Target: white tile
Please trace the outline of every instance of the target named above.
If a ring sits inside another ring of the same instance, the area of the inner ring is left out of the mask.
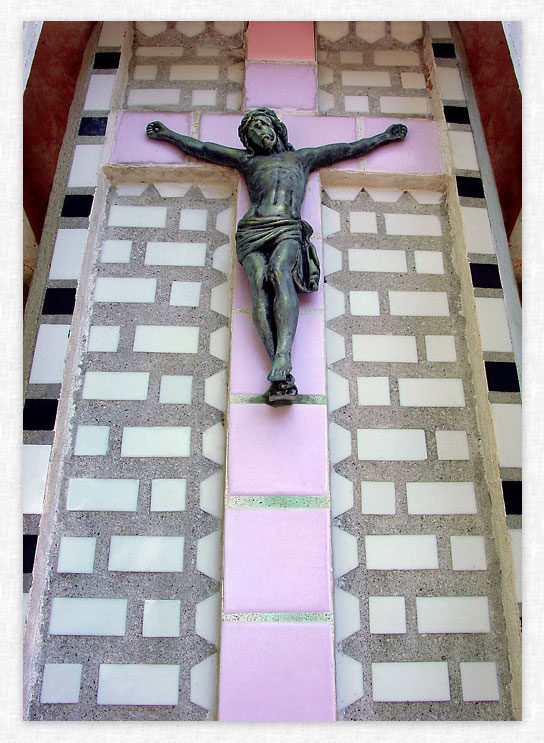
[[[329,455],[331,463],[335,464],[351,455],[352,448],[351,441],[351,432],[333,422],[329,422]]]
[[[221,232],[227,235],[230,235],[233,225],[233,211],[230,207],[218,213],[216,220],[216,229]]]
[[[225,317],[229,317],[231,308],[231,286],[229,282],[226,282],[218,286],[213,287],[211,291],[210,302],[210,308],[215,312]]]
[[[439,460],[469,460],[470,456],[467,433],[462,430],[436,430],[436,438],[438,457]]]
[[[140,196],[146,191],[150,184],[143,182],[135,182],[133,183],[120,183],[115,186],[117,193],[122,196]]]
[[[356,537],[344,531],[336,526],[332,526],[332,533],[333,569],[335,579],[339,578],[352,570],[358,566],[359,562]]]
[[[450,701],[448,666],[447,662],[385,662],[383,663],[372,663],[372,679],[373,701],[378,702],[417,702]]]
[[[363,56],[362,52],[358,51],[340,51],[340,64],[363,64]]]
[[[76,145],[67,187],[95,187],[97,182],[100,160],[102,152],[102,145],[84,144],[86,145]]]
[[[462,380],[458,378],[445,379],[437,378],[398,378],[400,405],[418,407],[466,407]]]
[[[61,541],[57,566],[57,572],[62,573],[74,573],[89,574],[93,572],[96,546],[96,537],[73,537],[63,536]]]
[[[332,42],[336,42],[348,34],[349,30],[349,23],[345,21],[317,21],[317,33]]]
[[[227,79],[234,82],[242,83],[244,78],[244,63],[238,63],[233,65],[232,65],[227,68]]]
[[[473,482],[444,482],[406,482],[408,514],[438,514],[442,515],[449,514],[477,514],[476,496]]]
[[[323,186],[324,189],[331,199],[336,200],[353,201],[361,191],[361,187],[359,186],[352,187],[344,186]]]
[[[345,95],[344,98],[344,108],[346,112],[369,112],[369,100],[368,96],[354,96]]]
[[[485,549],[485,539],[481,536],[451,536],[450,541],[452,560],[452,566],[453,570],[487,570],[487,563]]]
[[[40,701],[41,704],[70,704],[79,702],[80,689],[82,670],[82,664],[70,663],[45,663],[44,668]]]
[[[335,233],[340,231],[341,227],[340,222],[340,215],[337,211],[322,204],[321,210],[322,218],[322,227],[323,237],[325,238]]]
[[[349,212],[350,231],[353,233],[377,233],[377,228],[376,213],[367,211]]]
[[[164,375],[161,377],[159,399],[159,403],[186,404],[190,404],[192,399],[192,387],[193,377],[189,375]]]
[[[143,637],[179,637],[180,631],[180,612],[181,602],[178,600],[144,600],[143,626],[142,633]]]
[[[318,84],[321,86],[325,86],[331,84],[333,81],[333,70],[330,68],[323,65],[318,65],[317,73],[318,79]]]
[[[430,191],[414,189],[409,189],[408,192],[418,203],[423,204],[439,204],[443,199],[444,195],[442,192],[434,191]]]
[[[211,355],[224,361],[228,361],[230,346],[230,336],[228,327],[224,326],[210,333],[210,343],[209,350]]]
[[[385,36],[385,23],[381,21],[358,21],[355,26],[356,30],[356,35],[366,41],[372,43],[380,39]]]
[[[438,236],[442,235],[441,225],[439,217],[435,215],[407,214],[399,214],[387,213],[383,215],[385,219],[386,233],[390,235]]]
[[[103,22],[100,36],[98,42],[98,46],[114,47],[118,47],[122,45],[127,23],[123,22]]]
[[[380,96],[379,103],[380,109],[382,113],[397,114],[430,114],[430,105],[429,101],[426,97],[416,96]]]
[[[109,111],[113,89],[116,79],[116,75],[104,75],[92,74],[90,79],[84,106],[84,111]]]
[[[240,111],[242,107],[242,96],[240,91],[234,91],[226,94],[226,102],[225,107],[227,111]]]
[[[333,517],[340,515],[353,507],[353,483],[348,479],[331,470],[330,481],[331,512]]]
[[[132,89],[128,91],[127,102],[127,106],[139,106],[174,105],[178,105],[180,101],[181,90],[174,88],[151,88],[147,89],[141,88],[139,89]]]
[[[199,183],[198,188],[206,199],[223,199],[228,198],[234,194],[234,184],[231,182],[219,182],[217,183]]]
[[[133,349],[135,351],[153,353],[197,353],[199,336],[199,327],[175,326],[161,325],[157,326],[149,325],[136,325]]]
[[[101,263],[129,263],[130,261],[132,245],[132,240],[115,240],[105,240],[102,246],[101,259]]]
[[[158,65],[148,64],[150,65],[139,64],[134,67],[133,79],[138,80],[152,80],[156,79],[158,69]]]
[[[503,299],[499,297],[476,297],[475,300],[483,351],[511,352],[512,348],[507,318]]]
[[[388,51],[374,51],[374,62],[376,66],[419,66],[420,61],[417,52],[406,51],[386,50]]]
[[[217,653],[214,654],[192,667],[190,674],[190,701],[200,706],[209,711],[214,707],[217,694]]]
[[[190,439],[191,431],[190,427],[182,426],[177,427],[165,426],[148,427],[144,426],[137,426],[133,427],[123,427],[121,450],[121,457],[188,457],[190,452]]]
[[[342,270],[342,251],[325,243],[323,247],[323,270],[325,277]]]
[[[522,467],[522,404],[491,403],[492,415],[500,467]]]
[[[43,501],[51,451],[51,445],[40,445],[24,444],[22,455],[22,502],[24,514],[38,514],[42,512]]]
[[[202,452],[205,457],[221,465],[224,465],[225,459],[225,432],[222,422],[218,423],[205,430],[202,436]]]
[[[170,80],[219,80],[219,67],[215,65],[199,65],[192,64],[188,65],[180,64],[175,64],[170,67]]]
[[[406,256],[405,251],[382,249],[378,250],[368,249],[349,249],[348,252],[349,271],[406,273],[407,269]]]
[[[168,182],[158,182],[153,184],[156,189],[159,193],[161,197],[166,198],[182,197],[186,195],[189,190],[193,185],[192,183],[182,183]]]
[[[198,307],[200,303],[200,298],[202,282],[195,282],[173,281],[172,284],[170,298],[170,306],[177,306]]]
[[[175,24],[176,30],[186,36],[192,38],[200,34],[205,30],[206,26],[205,21],[190,21],[186,22],[180,21]]]
[[[380,316],[379,299],[379,295],[377,291],[349,291],[350,311],[353,316]]]
[[[145,21],[147,22],[137,22],[136,27],[140,32],[149,37],[153,37],[163,32],[167,29],[167,22]]]
[[[93,325],[90,329],[88,347],[88,352],[116,352],[118,347],[120,332],[120,326],[98,326]]]
[[[225,368],[205,380],[204,387],[204,399],[206,403],[224,412],[226,411],[227,399],[227,374]]]
[[[109,636],[123,636],[125,632],[125,627],[127,608],[127,599],[95,598],[61,598],[57,597],[52,599],[51,615],[49,627],[49,635],[86,635]]]
[[[183,563],[184,536],[128,536],[112,535],[110,543],[108,570],[112,571],[135,572],[183,572]]]
[[[490,633],[490,624],[488,604],[488,598],[484,596],[476,596],[436,597],[416,597],[416,601],[418,632],[434,634],[439,633]]]
[[[222,547],[221,540],[221,532],[218,530],[201,538],[197,542],[197,553],[196,566],[199,571],[207,575],[214,580],[219,581],[221,577],[221,551]]]
[[[329,365],[345,357],[345,340],[343,336],[327,328],[325,329],[326,343],[326,351],[327,361]]]
[[[379,203],[397,203],[405,191],[401,189],[395,189],[373,188],[365,187],[365,190],[373,200]]]
[[[204,209],[182,209],[180,215],[179,230],[186,230],[205,231],[207,226],[208,210]]]
[[[405,600],[404,596],[369,596],[369,612],[370,634],[401,634],[406,633],[406,623]]]
[[[364,461],[424,461],[427,457],[427,453],[424,430],[419,429],[376,429],[357,429],[358,459]]]
[[[49,275],[49,279],[53,280],[60,279],[79,279],[85,249],[87,240],[88,230],[84,229],[59,229],[57,233]]]
[[[139,486],[139,480],[135,479],[70,478],[68,487],[67,502],[66,510],[85,511],[136,511]]]
[[[425,89],[426,87],[425,76],[421,73],[401,72],[401,84],[404,89]]]
[[[341,291],[329,284],[325,284],[324,288],[325,290],[325,317],[327,321],[331,320],[344,314],[345,312],[345,296]]]
[[[156,228],[163,228],[166,226],[167,206],[140,206],[112,205],[110,212],[108,223],[109,226],[129,227]]]
[[[495,701],[500,701],[500,696],[497,675],[497,671],[495,662],[460,662],[460,667],[463,701],[470,702]]]
[[[371,406],[380,405],[391,405],[390,395],[389,378],[384,376],[377,377],[357,377],[357,385],[359,405]]]
[[[217,645],[219,637],[219,625],[221,608],[220,593],[214,593],[214,594],[196,604],[195,619],[195,630],[197,634],[205,639],[212,644]]]
[[[353,361],[378,362],[399,362],[414,363],[418,361],[417,355],[416,340],[414,336],[385,335],[363,335],[355,334],[352,337],[353,349]]]
[[[50,383],[61,383],[63,375],[66,354],[70,329],[71,325],[49,324],[41,324],[38,331],[29,381],[31,384]]]
[[[186,500],[186,479],[153,479],[151,486],[151,498],[150,511],[181,511],[185,510]]]
[[[439,568],[437,548],[436,535],[365,535],[365,545],[367,566],[368,570],[398,570],[435,569]]]
[[[332,371],[328,369],[327,376],[327,399],[328,407],[330,412],[334,411],[348,404],[350,400],[349,388],[349,384],[348,380]]]
[[[459,70],[455,68],[437,66],[437,74],[441,96],[443,100],[465,101],[465,97]]]
[[[425,274],[444,274],[444,269],[443,254],[438,251],[414,251],[416,273]]]
[[[359,598],[337,587],[334,592],[334,621],[335,641],[338,643],[350,636],[361,629],[360,614],[360,605]]]
[[[199,504],[201,509],[219,518],[221,517],[223,509],[223,502],[225,487],[224,471],[220,470],[201,482],[200,487],[200,497]]]
[[[361,481],[361,508],[363,514],[386,515],[392,515],[396,513],[395,498],[395,486],[394,482],[384,481]]]
[[[479,171],[478,160],[475,147],[474,140],[472,133],[468,131],[452,131],[448,131],[453,158],[454,168],[462,170]]]
[[[483,208],[473,207],[461,206],[461,214],[468,253],[473,253],[495,255],[494,242],[487,209]]]
[[[104,455],[107,453],[109,437],[109,426],[84,425],[78,425],[77,428],[74,450],[74,455],[95,456]]]
[[[443,317],[449,315],[448,297],[446,292],[426,291],[389,291],[390,310],[391,315],[408,316],[432,316]]]
[[[425,337],[426,355],[427,361],[438,362],[453,362],[457,361],[455,342],[454,336],[448,335],[429,335]]]
[[[192,93],[192,101],[191,99],[192,106],[215,106],[217,101],[217,92],[214,88],[213,90],[193,90]]]
[[[362,664],[358,661],[350,657],[337,652],[335,662],[336,684],[336,704],[339,711],[361,698],[364,692]]]
[[[200,266],[205,266],[206,247],[206,243],[157,242],[149,241],[147,245],[144,263],[146,265]]]
[[[229,243],[227,243],[215,249],[212,260],[212,266],[226,275],[230,277],[232,270],[232,256]]]
[[[515,585],[518,603],[522,601],[522,529],[508,529],[509,534],[512,556],[514,572]]]
[[[147,400],[149,377],[149,372],[110,372],[88,371],[85,374],[82,395],[82,399],[109,400]]]
[[[390,73],[386,71],[363,71],[343,70],[341,74],[343,86],[358,86],[366,88],[369,87],[391,87],[391,82]]]
[[[435,21],[433,22],[429,22],[429,26],[432,39],[446,38],[451,38],[451,33],[448,21]]]
[[[99,277],[96,281],[93,302],[149,303],[154,302],[155,298],[157,282],[157,278],[128,278],[106,277]]]
[[[173,58],[177,58],[181,56],[183,52],[183,48],[179,46],[170,47],[164,46],[137,46],[134,53],[136,57],[150,57]]]
[[[161,705],[174,706],[178,705],[179,689],[179,665],[155,664],[101,664],[99,670],[97,704],[116,705]]]
[[[421,37],[423,33],[423,30],[421,21],[393,21],[391,24],[391,33],[392,37],[406,44],[412,43]]]

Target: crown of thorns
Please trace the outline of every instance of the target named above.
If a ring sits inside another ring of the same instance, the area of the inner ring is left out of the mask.
[[[245,114],[239,126],[238,133],[240,139],[247,150],[253,155],[253,150],[249,142],[247,135],[247,130],[255,117],[263,116],[269,119],[281,142],[285,150],[290,151],[295,149],[288,141],[288,135],[286,126],[280,120],[274,111],[266,107],[260,107]]]

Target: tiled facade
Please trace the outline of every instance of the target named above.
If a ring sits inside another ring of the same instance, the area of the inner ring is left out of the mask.
[[[25,713],[29,719],[288,721],[373,720],[507,720],[516,717],[515,618],[508,600],[508,529],[518,569],[521,520],[521,403],[510,323],[465,88],[449,24],[413,22],[198,22],[105,23],[97,33],[70,152],[64,156],[64,199],[59,214],[49,214],[51,259],[28,374],[25,410],[24,469],[25,593],[30,586],[33,554],[41,521],[26,637]],[[398,120],[409,126],[407,140],[311,174],[301,215],[313,226],[323,274],[318,292],[303,297],[293,356],[301,404],[279,409],[265,405],[267,358],[251,322],[249,284],[233,255],[233,227],[249,206],[247,191],[231,171],[201,163],[145,136],[145,124],[157,118],[177,131],[235,147],[241,112],[261,104],[277,109],[295,148],[374,135]],[[497,511],[496,491],[501,479],[506,515]]]

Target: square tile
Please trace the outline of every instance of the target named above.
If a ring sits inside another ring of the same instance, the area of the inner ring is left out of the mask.
[[[144,600],[143,626],[142,633],[143,637],[179,637],[180,633],[180,610],[181,602],[178,600]]]
[[[370,632],[373,634],[401,634],[406,633],[406,621],[405,600],[403,596],[369,596],[369,612]]]
[[[94,325],[90,327],[88,347],[88,352],[116,352],[118,347],[120,332],[120,326],[102,326]]]
[[[153,479],[151,486],[151,500],[150,511],[181,511],[185,510],[186,502],[186,479]]]
[[[497,674],[496,662],[460,662],[460,668],[463,700],[468,702],[499,701],[500,697]]]
[[[443,254],[438,251],[414,251],[415,263],[416,272],[422,274],[444,274],[444,269]]]
[[[40,514],[42,511],[42,507],[52,445],[38,445],[24,444],[22,455],[22,502],[24,514]]]
[[[384,131],[393,123],[404,123],[408,129],[408,134],[405,140],[388,144],[368,154],[365,159],[365,169],[372,172],[417,173],[440,173],[444,172],[438,136],[438,130],[436,122],[422,119],[405,119],[379,118],[364,118],[364,136],[369,137]]]
[[[467,433],[466,431],[458,430],[435,430],[438,456],[438,460],[469,460],[470,456]]]
[[[394,482],[380,481],[361,481],[362,514],[391,515],[396,513],[395,498],[395,486]]]
[[[205,231],[207,226],[208,210],[204,209],[182,209],[180,215],[179,229],[184,230]]]
[[[454,336],[446,335],[429,335],[425,337],[426,355],[427,361],[438,362],[453,362],[457,361],[455,342]]]
[[[359,405],[371,406],[384,405],[391,405],[390,395],[389,377],[357,377],[357,385]]]
[[[200,298],[202,282],[173,281],[172,284],[170,298],[170,305],[175,306],[198,307],[200,303]]]
[[[94,456],[107,454],[109,436],[109,426],[78,425],[77,429],[74,450],[74,455]]]
[[[311,61],[315,60],[314,30],[313,23],[309,21],[249,21],[247,36],[248,49],[247,54],[247,60],[288,61]]]
[[[106,263],[129,263],[130,261],[132,245],[132,240],[114,240],[112,239],[103,241],[101,256],[101,262]]]
[[[82,670],[82,664],[70,663],[46,663],[44,667],[40,703],[45,704],[71,704],[79,702],[80,689]]]
[[[481,536],[451,536],[450,540],[453,570],[487,570],[487,563],[485,549],[485,539]]]
[[[193,377],[184,375],[162,375],[160,385],[159,402],[166,404],[190,404],[192,399],[192,387]]]
[[[244,108],[249,109],[265,106],[275,109],[297,111],[315,111],[317,103],[316,94],[317,86],[315,65],[311,64],[288,65],[271,63],[263,64],[249,61],[246,65],[245,90],[245,99]]]
[[[73,537],[63,536],[61,541],[57,566],[57,572],[62,573],[80,573],[85,574],[93,572],[96,546],[96,537]]]
[[[350,311],[353,316],[380,316],[379,299],[379,293],[376,291],[349,291]]]

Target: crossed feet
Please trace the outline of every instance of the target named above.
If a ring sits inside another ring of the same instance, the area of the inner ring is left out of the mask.
[[[286,353],[278,353],[274,358],[271,370],[268,376],[268,380],[272,382],[268,392],[268,403],[272,405],[281,405],[292,404],[295,400],[298,392],[293,375],[289,374],[292,368],[290,354]]]

